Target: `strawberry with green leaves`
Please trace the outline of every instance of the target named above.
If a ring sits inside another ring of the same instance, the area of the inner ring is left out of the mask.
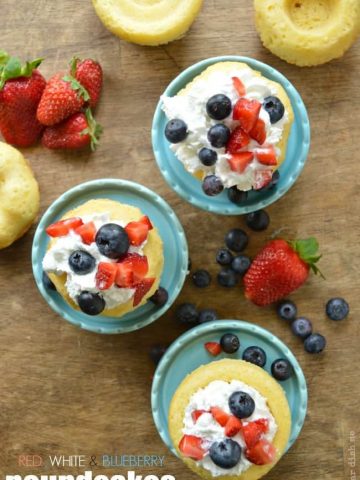
[[[318,253],[319,244],[315,238],[309,238],[305,240],[287,241],[280,239],[272,240],[258,253],[244,277],[245,296],[255,304],[259,306],[265,306],[275,302],[285,297],[300,287],[307,279],[311,270],[316,274],[321,273],[316,265],[321,257]]]
[[[97,62],[91,59],[87,59],[81,60],[75,57],[71,63],[71,68],[70,72],[73,77],[86,89],[89,95],[89,99],[88,104],[91,108],[95,108],[98,102],[101,93],[103,80],[103,74],[101,65]]]
[[[40,58],[22,65],[18,58],[9,56],[6,52],[0,50],[0,130],[6,142],[18,147],[27,147],[32,145],[37,142],[41,134],[43,127],[36,117],[36,111],[46,85],[46,81],[37,68],[40,64],[42,60]]]

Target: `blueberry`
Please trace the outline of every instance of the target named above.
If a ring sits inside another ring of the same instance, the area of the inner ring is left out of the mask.
[[[198,156],[202,164],[206,166],[212,166],[216,163],[217,159],[217,154],[214,150],[204,147],[199,151]]]
[[[247,246],[248,244],[248,236],[246,232],[240,229],[235,228],[235,229],[230,230],[226,235],[225,240],[226,246],[231,250],[235,252],[240,252],[244,250]]]
[[[203,181],[202,188],[205,194],[209,196],[215,196],[219,194],[223,191],[224,187],[221,181],[217,176],[213,175],[207,175]]]
[[[247,199],[248,195],[248,192],[239,190],[236,186],[232,186],[234,187],[230,187],[227,191],[228,197],[231,202],[238,205],[242,205]]]
[[[228,142],[230,137],[230,131],[228,127],[222,124],[216,124],[210,128],[208,132],[207,137],[211,145],[216,148],[221,148],[225,146]]]
[[[247,418],[251,416],[255,409],[255,403],[253,399],[250,395],[245,392],[241,391],[237,391],[232,394],[229,399],[229,406],[231,413],[240,419]]]
[[[312,325],[311,321],[304,317],[300,317],[298,318],[292,322],[291,327],[293,334],[303,339],[306,339],[312,332]]]
[[[68,261],[71,269],[74,272],[78,275],[85,275],[89,273],[94,270],[96,265],[96,261],[94,257],[89,253],[83,250],[75,250],[70,256]]]
[[[316,333],[309,335],[305,340],[304,345],[305,350],[309,353],[318,353],[322,352],[326,345],[326,341],[325,337],[320,334]]]
[[[289,321],[295,320],[295,319],[297,315],[297,308],[295,304],[295,303],[290,300],[282,300],[277,306],[277,313],[280,318],[284,320]]]
[[[162,287],[159,287],[156,291],[149,299],[150,301],[156,305],[156,306],[161,307],[166,304],[166,303],[168,299],[168,293],[166,289]]]
[[[198,311],[194,305],[190,303],[184,303],[180,305],[179,305],[176,311],[176,318],[182,323],[186,325],[194,325],[198,323],[199,314]]]
[[[280,178],[280,174],[278,170],[276,170],[273,174],[271,179],[270,182],[263,187],[257,190],[257,192],[262,192],[266,191],[271,190],[276,187],[277,184]]]
[[[220,340],[220,344],[222,348],[222,349],[225,353],[232,354],[239,350],[240,344],[239,338],[234,334],[230,333],[227,333],[222,336]]]
[[[224,268],[219,271],[219,272],[217,276],[217,280],[220,285],[224,287],[228,287],[230,288],[236,286],[238,282],[238,279],[236,273],[231,269]]]
[[[232,254],[228,249],[222,248],[223,249],[219,249],[216,256],[216,262],[221,265],[225,266],[226,265],[230,265],[233,259],[233,255]]]
[[[153,346],[152,346],[149,352],[149,355],[151,359],[154,363],[156,365],[159,363],[162,357],[165,353],[167,349],[167,347],[162,345],[155,345]]]
[[[253,212],[246,215],[246,223],[248,227],[255,231],[262,231],[268,228],[270,222],[270,218],[268,214],[265,210],[260,210]]]
[[[218,94],[211,97],[208,101],[206,105],[206,110],[208,115],[213,119],[218,120],[222,120],[229,116],[232,110],[232,104],[230,99],[226,95]]]
[[[205,323],[212,321],[219,319],[218,318],[216,311],[213,309],[204,309],[199,311],[199,318],[198,320],[200,324]]]
[[[99,250],[101,254],[107,257],[112,259],[116,259],[120,257],[125,254],[128,250],[130,245],[128,236],[124,228],[116,224],[113,223],[109,223],[102,226],[98,231],[95,238],[96,243]]]
[[[235,256],[231,264],[231,269],[237,273],[241,275],[245,274],[249,268],[251,264],[251,260],[248,256],[244,255]]]
[[[284,359],[277,359],[272,363],[271,368],[271,372],[274,378],[278,380],[279,381],[284,381],[288,379],[292,376],[293,372],[293,368],[291,364],[288,360]]]
[[[229,438],[221,441],[215,442],[211,445],[209,452],[210,457],[214,464],[223,469],[230,469],[236,466],[239,462],[241,458],[242,449],[238,443]]]
[[[279,121],[283,116],[285,111],[284,106],[280,99],[277,97],[273,96],[269,96],[264,99],[263,104],[264,109],[266,110],[270,117],[270,121],[272,125],[273,124]]]
[[[333,298],[328,301],[326,305],[326,313],[329,318],[336,321],[342,320],[348,315],[349,311],[349,304],[342,298],[336,297],[338,298]]]
[[[183,120],[179,119],[171,119],[167,124],[165,128],[165,135],[168,141],[175,144],[185,140],[188,134],[188,129],[186,124]]]
[[[199,269],[193,273],[192,277],[194,285],[200,288],[205,288],[209,286],[211,282],[211,277],[208,271],[203,269]]]
[[[45,271],[43,271],[42,276],[42,281],[45,288],[45,289],[50,290],[56,291],[56,288],[54,284],[51,280],[48,275]]]
[[[77,298],[78,304],[81,310],[85,313],[92,316],[100,314],[104,310],[106,305],[103,297],[96,293],[89,292],[83,290]]]
[[[246,361],[254,364],[260,367],[264,367],[266,363],[267,357],[265,352],[261,347],[255,346],[251,346],[247,348],[246,348],[243,354],[242,358]]]

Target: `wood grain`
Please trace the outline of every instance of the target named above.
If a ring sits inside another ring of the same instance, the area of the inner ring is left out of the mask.
[[[298,442],[268,476],[268,480],[320,478],[324,480],[351,479],[348,463],[349,436],[351,431],[359,432],[359,286],[359,179],[360,93],[358,80],[360,75],[360,44],[355,45],[342,59],[317,68],[302,69],[289,65],[267,52],[261,45],[254,28],[251,2],[246,0],[207,0],[201,14],[188,35],[181,40],[158,48],[141,47],[120,41],[105,30],[93,11],[90,0],[26,1],[1,0],[1,24],[2,48],[25,58],[44,56],[43,73],[48,76],[65,67],[72,55],[93,56],[101,60],[105,74],[104,93],[96,116],[106,129],[97,153],[53,153],[38,147],[26,150],[41,187],[41,212],[65,190],[83,181],[103,177],[111,177],[135,180],[157,191],[173,206],[186,229],[194,268],[207,267],[215,277],[214,255],[229,227],[244,226],[244,218],[222,218],[199,210],[185,203],[167,187],[154,162],[150,139],[150,127],[155,104],[167,84],[184,68],[206,57],[228,54],[248,55],[271,64],[285,74],[299,90],[308,108],[312,127],[311,153],[303,173],[291,191],[268,210],[272,224],[266,233],[252,234],[248,251],[252,256],[274,232],[282,231],[285,236],[315,235],[320,242],[323,255],[321,266],[327,281],[314,277],[293,296],[302,315],[312,319],[316,329],[327,336],[328,346],[324,355],[316,358],[308,355],[271,308],[259,309],[246,302],[240,290],[223,291],[214,284],[204,291],[196,290],[188,280],[177,302],[193,301],[200,307],[215,307],[222,318],[246,319],[270,329],[290,346],[298,357],[307,377],[310,396],[307,420]],[[149,400],[153,367],[147,356],[148,348],[155,343],[169,343],[183,331],[174,321],[174,307],[159,321],[139,332],[121,336],[101,336],[77,330],[54,314],[40,296],[32,279],[30,255],[33,230],[10,248],[0,252],[0,328],[1,350],[0,379],[0,472],[26,474],[37,470],[17,466],[18,454],[93,454],[112,453],[135,454],[151,453],[166,456],[166,469],[159,468],[152,472],[159,475],[165,470],[180,479],[196,478],[163,445],[153,424]],[[337,324],[325,318],[324,303],[333,295],[344,296],[350,302],[352,313],[346,321]],[[150,473],[148,469],[139,468],[138,473]],[[112,470],[101,469],[102,473],[116,473]],[[60,468],[46,471],[64,473]],[[71,474],[85,470],[73,468]]]

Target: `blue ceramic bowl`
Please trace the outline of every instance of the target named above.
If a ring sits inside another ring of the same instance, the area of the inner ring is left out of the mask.
[[[233,61],[244,62],[254,69],[261,72],[264,76],[281,84],[290,98],[295,117],[289,137],[285,160],[279,168],[280,180],[275,188],[271,190],[260,192],[251,191],[246,201],[241,206],[231,203],[225,189],[219,196],[209,197],[202,191],[201,183],[188,172],[170,149],[169,144],[163,133],[168,120],[161,107],[161,101],[158,103],[153,120],[152,131],[152,143],[156,160],[162,174],[170,187],[188,202],[202,209],[219,214],[232,215],[238,215],[252,212],[265,207],[276,201],[290,189],[302,171],[308,154],[310,142],[310,127],[306,108],[299,94],[292,84],[279,72],[273,68],[261,62],[247,57],[235,56],[223,56],[204,60],[188,68],[175,78],[165,90],[164,95],[171,96],[175,95],[205,69],[213,64],[224,61]]]
[[[241,346],[238,352],[232,355],[222,354],[218,356],[216,360],[224,358],[241,359],[245,348],[256,345],[264,349],[267,355],[267,362],[264,369],[270,373],[270,367],[273,361],[278,358],[287,358],[294,367],[294,375],[289,379],[281,383],[289,403],[292,419],[292,428],[287,450],[292,446],[299,434],[304,423],[307,407],[307,388],[305,378],[298,361],[286,345],[270,332],[251,323],[235,320],[219,320],[204,324],[192,329],[181,336],[171,345],[161,360],[155,373],[151,395],[153,417],[160,436],[169,449],[176,455],[176,451],[172,443],[168,429],[168,414],[171,401],[176,390],[185,377],[201,365],[211,363],[215,359],[204,349],[204,343],[212,341],[218,341],[224,333],[234,333],[239,337]]]
[[[71,323],[81,328],[95,332],[107,334],[124,333],[139,329],[151,323],[165,313],[176,299],[182,287],[187,274],[188,262],[188,250],[185,234],[179,221],[172,209],[159,195],[139,184],[128,181],[116,179],[100,179],[78,185],[61,195],[48,209],[43,216],[37,228],[34,238],[32,250],[32,261],[34,277],[41,294],[55,312]],[[137,207],[150,218],[163,240],[164,252],[164,268],[160,283],[169,293],[168,302],[160,309],[150,302],[121,317],[89,316],[72,308],[57,292],[50,291],[44,288],[42,280],[42,261],[48,245],[49,239],[45,231],[46,227],[61,218],[67,211],[95,198],[106,198]]]

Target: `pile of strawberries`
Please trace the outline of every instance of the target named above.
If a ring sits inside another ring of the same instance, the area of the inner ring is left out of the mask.
[[[6,142],[18,147],[28,147],[34,145],[41,139],[42,145],[51,149],[76,149],[89,146],[94,150],[102,130],[93,117],[92,111],[97,105],[101,92],[103,80],[103,72],[99,63],[91,59],[80,60],[75,57],[71,62],[69,71],[65,73],[56,73],[47,82],[38,69],[43,59],[37,59],[22,65],[18,58],[9,56],[6,52],[0,50],[0,130]]]

